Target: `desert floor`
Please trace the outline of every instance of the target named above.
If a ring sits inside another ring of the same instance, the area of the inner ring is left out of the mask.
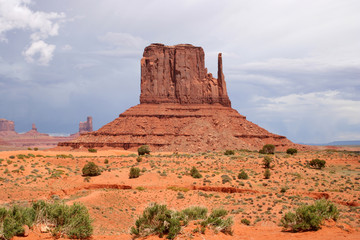
[[[52,201],[59,198],[69,204],[80,201],[87,207],[93,219],[94,233],[93,239],[132,239],[129,230],[137,218],[148,205],[153,202],[164,204],[173,209],[180,210],[190,206],[204,206],[210,209],[221,207],[227,209],[234,220],[233,236],[213,232],[210,228],[203,234],[193,232],[195,226],[191,224],[183,229],[176,239],[336,239],[360,239],[360,149],[354,149],[358,151],[328,150],[313,150],[291,155],[284,153],[276,153],[270,156],[274,159],[270,179],[264,179],[263,155],[256,152],[236,151],[234,155],[226,155],[222,152],[213,152],[192,154],[182,153],[153,153],[142,158],[141,162],[136,161],[137,156],[136,152],[116,150],[100,150],[96,153],[91,153],[86,150],[80,151],[31,150],[5,151],[0,152],[0,206],[10,206],[14,204],[26,205],[30,202],[41,199]],[[338,222],[327,221],[319,231],[298,233],[284,232],[279,225],[280,219],[286,212],[296,209],[299,205],[312,203],[319,198],[326,198],[335,203],[341,212]],[[104,170],[100,176],[86,178],[82,176],[82,167],[92,160]],[[326,160],[326,167],[321,170],[309,168],[306,163],[315,158]],[[35,227],[27,238],[14,239],[51,239],[50,235],[42,233]],[[139,178],[129,179],[129,169],[135,166],[142,170]],[[192,178],[188,173],[194,165],[204,177],[198,179]],[[242,168],[250,175],[248,180],[240,180],[236,177]],[[250,220],[250,227],[241,223],[243,218]],[[223,183],[224,174],[231,180]],[[146,239],[159,239],[156,235]]]

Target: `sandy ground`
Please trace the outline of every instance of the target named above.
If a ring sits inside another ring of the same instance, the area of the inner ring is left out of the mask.
[[[153,202],[164,204],[173,209],[180,210],[190,206],[198,205],[207,207],[209,210],[220,207],[227,209],[234,220],[233,236],[213,232],[210,228],[203,234],[193,232],[194,226],[188,225],[176,239],[311,239],[360,239],[360,183],[360,159],[359,148],[351,151],[325,150],[316,150],[299,153],[293,156],[281,152],[271,156],[274,160],[270,179],[264,179],[263,156],[255,152],[237,151],[235,155],[226,156],[221,152],[214,152],[194,154],[153,153],[143,158],[141,162],[136,161],[137,156],[135,152],[116,150],[99,150],[96,154],[85,151],[58,150],[33,151],[25,150],[0,152],[0,205],[7,206],[14,204],[27,204],[32,201],[42,199],[47,200],[60,199],[69,204],[80,201],[87,207],[94,221],[94,239],[132,239],[129,230],[137,218],[148,205]],[[279,224],[281,217],[287,212],[295,209],[301,204],[313,203],[315,200],[324,197],[335,202],[342,214],[337,222],[326,222],[320,231],[297,233],[283,232]],[[90,160],[103,168],[102,175],[88,179],[81,175],[82,168]],[[316,158],[326,160],[326,167],[321,170],[313,169],[306,166],[307,161]],[[26,239],[51,239],[50,235],[42,234],[35,228]],[[134,166],[143,170],[139,178],[129,179],[129,169]],[[194,166],[199,170],[203,177],[199,179],[192,178],[188,171]],[[248,180],[240,180],[236,177],[242,168],[250,175]],[[251,221],[250,227],[240,223],[243,217]],[[222,183],[223,175],[229,176],[231,181]],[[155,235],[146,239],[159,239]],[[283,187],[286,192],[280,192]]]

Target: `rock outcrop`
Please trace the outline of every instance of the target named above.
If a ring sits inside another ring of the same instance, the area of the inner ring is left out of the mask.
[[[284,137],[271,133],[251,122],[247,121],[245,116],[240,115],[236,110],[232,109],[227,93],[222,63],[222,55],[218,54],[218,79],[214,78],[207,71],[204,65],[204,52],[201,48],[186,44],[171,46],[165,46],[161,44],[153,44],[145,48],[144,54],[141,60],[141,87],[140,104],[127,110],[116,119],[94,132],[84,133],[78,138],[70,142],[59,143],[58,146],[65,146],[75,148],[89,148],[112,147],[134,150],[144,144],[150,145],[152,150],[163,151],[176,151],[191,152],[213,150],[236,149],[244,149],[259,150],[264,144],[274,144],[279,149],[284,149],[290,147],[300,147]]]
[[[165,103],[194,104],[209,104],[220,103],[221,105],[230,107],[231,103],[227,94],[225,81],[222,69],[222,63],[221,54],[219,54],[218,75],[218,79],[212,77],[212,73],[207,73],[205,66],[204,52],[202,48],[193,46],[188,44],[184,44],[173,46],[166,46],[162,44],[153,44],[145,48],[143,56],[141,60],[141,88],[140,103],[154,103],[158,104]]]
[[[15,132],[15,125],[13,121],[8,120],[4,119],[0,119],[0,132]]]
[[[79,133],[90,132],[92,132],[93,131],[92,118],[93,117],[89,116],[87,117],[87,121],[83,122],[80,122],[79,125]]]

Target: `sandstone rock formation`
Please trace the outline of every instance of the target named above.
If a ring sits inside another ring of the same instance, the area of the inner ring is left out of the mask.
[[[201,48],[186,44],[171,46],[165,46],[161,44],[153,44],[145,48],[144,54],[141,60],[141,87],[140,104],[129,109],[123,113],[116,119],[96,131],[83,134],[78,138],[70,142],[59,143],[58,146],[69,146],[73,148],[88,148],[113,147],[134,150],[141,145],[145,144],[150,145],[152,150],[165,151],[181,151],[188,152],[231,149],[245,149],[258,150],[264,145],[270,143],[276,145],[278,150],[290,147],[298,147],[285,137],[270,133],[257,125],[246,120],[245,116],[240,115],[237,111],[231,108],[231,103],[228,97],[222,67],[222,54],[218,55],[218,79],[214,78],[207,71],[204,65],[204,52]]]
[[[15,126],[13,121],[8,120],[4,119],[0,119],[0,132],[10,131],[11,132],[15,132]]]
[[[207,73],[207,69],[205,67],[204,52],[201,47],[195,47],[188,44],[184,44],[173,46],[165,46],[162,44],[153,44],[145,48],[141,64],[141,88],[140,103],[168,103],[191,104],[209,104],[220,103],[221,105],[230,107],[231,103],[227,95],[226,86],[222,69],[222,63],[221,54],[219,54],[218,79],[213,78],[211,73]]]
[[[79,133],[90,132],[92,132],[93,131],[92,118],[93,117],[89,116],[87,117],[87,121],[83,122],[80,122],[79,125]]]

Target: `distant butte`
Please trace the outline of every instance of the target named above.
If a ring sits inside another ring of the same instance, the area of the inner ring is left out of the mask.
[[[259,150],[264,144],[274,144],[279,149],[284,149],[290,147],[302,147],[293,143],[285,137],[271,133],[251,122],[247,121],[245,116],[240,115],[237,111],[231,108],[231,103],[227,93],[225,79],[223,72],[222,57],[221,52],[218,56],[218,75],[216,79],[205,68],[205,55],[203,49],[189,44],[182,44],[174,46],[166,46],[162,44],[152,44],[145,48],[141,64],[141,85],[140,104],[127,110],[113,121],[94,132],[84,133],[78,138],[72,141],[59,143],[58,146],[77,148],[91,148],[110,147],[134,150],[141,145],[145,144],[150,145],[152,150],[163,151],[174,151],[191,152],[213,150],[236,149],[244,149]]]

